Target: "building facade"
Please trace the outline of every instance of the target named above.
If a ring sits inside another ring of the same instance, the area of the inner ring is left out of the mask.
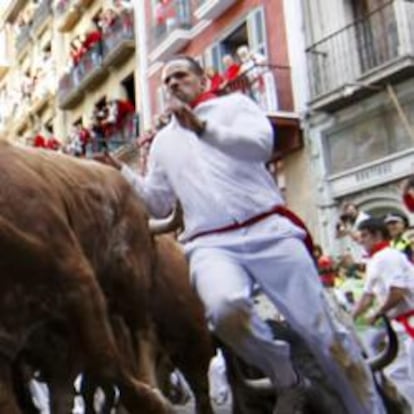
[[[104,133],[106,142],[101,139],[103,119],[102,113],[108,110],[112,101],[128,101],[135,112],[139,112],[138,92],[134,82],[137,77],[135,44],[134,11],[131,7],[117,6],[116,2],[100,0],[25,0],[11,0],[3,11],[1,18],[2,29],[7,39],[7,62],[0,68],[0,99],[2,110],[2,134],[6,139],[37,146],[39,137],[55,138],[62,143],[70,142],[82,126],[94,135],[89,137],[87,152],[98,149],[97,145],[114,149],[136,138],[137,118],[132,114],[122,123],[108,122]]]
[[[145,2],[146,39],[148,60],[145,78],[149,89],[147,106],[151,109],[149,117],[162,113],[165,107],[165,93],[161,81],[161,70],[164,62],[176,54],[187,54],[197,59],[209,73],[212,78],[218,74],[228,80],[232,90],[238,90],[249,94],[265,110],[275,129],[275,153],[271,167],[285,193],[288,205],[300,214],[311,224],[317,221],[311,216],[312,210],[307,207],[313,196],[308,178],[309,158],[303,148],[303,141],[300,116],[306,102],[306,74],[302,69],[306,62],[302,29],[301,2],[295,0],[279,1],[247,0],[150,0]],[[244,64],[240,51],[247,48],[256,61],[260,61],[258,81],[245,82],[257,68],[235,79],[230,79],[231,64]],[[301,45],[301,54],[294,51]]]
[[[306,34],[306,51],[310,88],[310,97],[305,126],[310,145],[309,149],[314,177],[319,225],[323,244],[339,252],[340,247],[335,237],[335,226],[338,221],[338,211],[343,200],[353,202],[363,210],[374,215],[380,215],[392,210],[403,211],[400,192],[403,180],[414,171],[414,36],[414,2],[404,0],[333,0],[328,3],[322,0],[303,0]]]

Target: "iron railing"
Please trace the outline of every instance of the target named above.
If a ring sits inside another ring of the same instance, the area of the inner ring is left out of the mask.
[[[293,111],[290,86],[291,82],[290,77],[290,68],[286,66],[282,66],[267,64],[255,64],[242,73],[219,89],[220,94],[225,94],[235,92],[241,92],[247,95],[257,102],[261,108],[267,112],[288,111]]]
[[[19,53],[25,48],[30,41],[31,39],[31,26],[29,25],[24,25],[26,26],[22,26],[16,38],[15,46],[16,48],[16,52]]]
[[[134,24],[133,13],[129,11],[125,11],[115,18],[114,23],[104,32],[103,41],[103,53],[104,57],[113,50],[121,43],[125,40],[134,40]]]
[[[93,139],[86,145],[86,153],[89,158],[95,153],[105,150],[112,152],[125,145],[133,143],[137,138],[139,133],[138,129],[139,123],[139,115],[135,113],[128,114],[119,127],[115,127],[105,136]]]
[[[36,30],[40,27],[50,14],[51,12],[51,0],[43,0],[39,5],[35,11],[33,17],[32,30]]]
[[[102,43],[98,42],[85,53],[80,60],[78,65],[78,77],[77,82],[75,82],[76,85],[82,82],[89,75],[96,70],[101,68],[102,58]]]
[[[413,52],[414,38],[414,3],[406,0],[392,0],[383,6],[356,20],[345,27],[310,46],[306,51],[310,73],[311,91],[313,99],[334,91],[350,83],[355,82],[373,72],[378,71],[384,66]]]
[[[155,13],[155,20],[153,28],[154,42],[159,42],[165,39],[173,31],[178,28],[187,29],[191,28],[192,21],[191,0],[171,0],[166,6],[158,5],[159,9]]]
[[[75,80],[74,71],[76,70],[76,66],[69,73],[65,73],[60,79],[58,83],[58,97],[60,102],[62,102],[76,86],[75,84]]]

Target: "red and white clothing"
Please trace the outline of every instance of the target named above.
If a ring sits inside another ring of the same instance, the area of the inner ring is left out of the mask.
[[[392,287],[402,288],[406,290],[404,301],[388,312],[388,316],[392,319],[414,310],[414,267],[403,253],[394,248],[388,246],[384,246],[372,255],[367,264],[366,279],[364,290],[365,293],[374,295],[379,305],[384,303]],[[410,403],[414,411],[414,340],[406,331],[403,325],[398,322],[393,322],[393,326],[398,335],[399,341],[399,351],[397,357],[389,366],[384,369],[384,372],[387,377]]]
[[[257,284],[314,351],[331,382],[337,387],[347,409],[351,414],[384,414],[385,410],[375,388],[371,374],[362,357],[360,349],[346,327],[332,321],[327,304],[323,300],[323,289],[313,262],[303,242],[304,231],[284,216],[273,214],[251,225],[220,233],[211,233],[202,237],[192,238],[198,233],[220,228],[257,216],[283,203],[280,192],[265,166],[273,151],[273,132],[267,117],[254,102],[244,95],[236,93],[224,97],[204,100],[193,109],[196,115],[207,122],[205,132],[199,137],[193,132],[180,126],[176,119],[158,133],[153,143],[149,156],[149,170],[146,177],[141,177],[124,165],[122,173],[146,204],[153,215],[163,217],[170,213],[176,198],[180,200],[184,215],[185,230],[182,239],[189,262],[192,282],[204,305],[210,327],[221,340],[226,343],[247,362],[257,367],[272,379],[277,388],[292,386],[298,380],[291,362],[289,344],[283,341],[275,341],[267,324],[263,322],[254,308],[252,298],[253,284]],[[355,385],[349,375],[348,368],[335,361],[330,351],[335,343],[341,344],[352,362],[366,373],[362,382]],[[360,387],[365,390],[361,399]],[[236,314],[244,317],[234,318]]]
[[[406,289],[406,293],[405,300],[393,309],[387,313],[390,318],[394,318],[411,310],[414,310],[414,267],[403,253],[391,247],[387,246],[372,255],[367,264],[366,271],[366,280],[364,290],[365,293],[374,295],[380,304],[384,302],[388,295],[392,287]]]

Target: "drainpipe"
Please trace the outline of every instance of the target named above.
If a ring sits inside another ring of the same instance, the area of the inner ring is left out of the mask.
[[[150,127],[152,121],[150,99],[149,89],[147,76],[148,66],[147,35],[145,1],[141,0],[137,1],[133,1],[135,17],[135,23],[136,65],[138,69],[138,88],[140,103],[140,121],[141,131]]]

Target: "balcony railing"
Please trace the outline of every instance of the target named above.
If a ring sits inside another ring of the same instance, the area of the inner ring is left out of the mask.
[[[273,156],[274,159],[279,159],[303,147],[303,139],[298,116],[294,112],[294,106],[291,83],[290,68],[286,66],[267,64],[256,64],[223,87],[219,91],[220,94],[226,94],[234,92],[240,92],[245,94],[251,98],[265,111],[275,130],[275,146]]]
[[[126,145],[133,143],[137,139],[138,133],[139,117],[137,113],[132,113],[124,118],[121,126],[110,131],[107,136],[97,139],[95,139],[89,142],[86,149],[87,155],[89,158],[95,153],[106,149],[112,152],[116,151]]]
[[[79,63],[79,87],[82,89],[87,89],[95,85],[97,81],[101,79],[105,72],[104,68],[102,66],[102,43],[97,43],[88,51],[85,54],[81,59]]]
[[[73,107],[83,95],[86,90],[95,86],[106,74],[106,70],[102,65],[102,44],[97,42],[90,50],[85,53],[78,64],[71,69],[70,73],[64,75],[59,82],[59,90],[58,94],[59,98],[59,104],[62,109],[67,109]]]
[[[321,104],[329,108],[331,104],[335,106],[335,102],[344,98],[343,88],[349,84],[360,82],[368,84],[395,77],[400,77],[409,72],[414,72],[414,2],[399,0],[393,0],[373,12],[314,44],[306,50],[310,75],[312,99],[314,104],[319,100]],[[336,91],[337,96],[333,95]]]
[[[43,0],[37,8],[34,13],[33,17],[32,30],[35,32],[42,27],[43,24],[46,20],[51,14],[51,0]]]
[[[103,41],[103,57],[105,65],[115,65],[121,61],[133,51],[135,46],[134,27],[134,21],[132,12],[125,11],[117,17],[112,25],[104,32]]]
[[[78,102],[82,95],[77,87],[77,83],[79,68],[74,66],[70,72],[63,75],[60,79],[58,85],[58,96],[59,106],[63,109],[67,109],[71,108]]]
[[[150,56],[154,60],[172,55],[184,46],[190,39],[189,34],[192,24],[192,14],[191,5],[189,0],[171,0],[168,4],[163,6],[158,4],[159,9],[155,11],[155,19],[153,27],[152,40],[152,49],[158,50],[154,56]]]
[[[17,36],[15,45],[16,49],[16,53],[19,54],[26,48],[29,43],[31,39],[31,27],[30,25],[26,25],[21,27],[20,31]]]
[[[290,84],[291,84],[289,67],[266,64],[256,64],[243,73],[220,89],[220,94],[225,94],[233,92],[241,92],[247,95],[257,102],[262,109],[268,113],[285,112],[290,112],[294,109],[291,97]]]

